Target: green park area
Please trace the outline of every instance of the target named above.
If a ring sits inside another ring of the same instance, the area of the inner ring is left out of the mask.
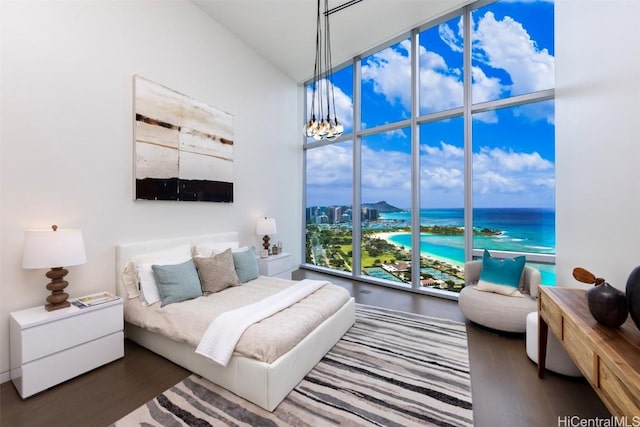
[[[343,271],[352,271],[353,259],[352,230],[348,227],[317,225],[312,224],[307,226],[307,262],[317,265]],[[390,232],[411,232],[407,227],[384,230],[379,229],[362,231],[361,262],[362,273],[368,275],[375,270],[380,272],[382,266],[393,266],[399,270],[386,274],[386,278],[407,283],[411,283],[411,250],[393,244],[382,238],[378,237],[379,233]],[[433,279],[438,281],[427,285],[447,289],[458,293],[463,283],[462,271],[448,263],[427,257],[421,257],[421,280]],[[426,229],[420,232],[436,232],[440,234],[456,234],[461,232],[459,227],[440,227],[436,229]]]

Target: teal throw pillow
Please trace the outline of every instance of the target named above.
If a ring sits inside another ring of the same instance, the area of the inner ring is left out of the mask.
[[[158,291],[162,302],[162,306],[187,300],[202,296],[202,290],[198,274],[193,260],[189,260],[181,264],[171,265],[152,265],[152,267],[158,288]]]
[[[247,250],[238,252],[233,252],[233,257],[236,273],[242,284],[255,279],[259,276],[259,269],[254,246]]]
[[[525,256],[519,256],[512,259],[501,259],[493,258],[486,249],[483,255],[483,263],[478,283],[476,289],[482,291],[493,292],[504,295],[523,297],[519,290],[520,283],[526,260]]]

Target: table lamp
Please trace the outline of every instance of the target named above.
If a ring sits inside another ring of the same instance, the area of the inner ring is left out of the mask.
[[[268,235],[277,233],[276,222],[274,218],[270,218],[264,217],[266,218],[258,220],[256,227],[256,235],[263,235],[263,247],[266,251],[269,249],[269,237]]]
[[[68,294],[63,292],[69,283],[62,279],[69,273],[64,267],[82,264],[86,262],[86,257],[82,234],[81,230],[59,229],[55,224],[50,229],[26,230],[25,235],[23,258],[23,268],[30,269],[51,268],[45,275],[52,281],[45,287],[52,292],[47,298],[46,310],[51,311],[71,306],[67,300]]]

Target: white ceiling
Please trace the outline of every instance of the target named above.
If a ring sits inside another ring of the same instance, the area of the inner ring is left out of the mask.
[[[315,53],[315,42],[316,0],[191,0],[202,10],[239,38],[283,72],[299,83],[312,77]],[[383,43],[406,33],[413,28],[468,4],[472,0],[364,0],[330,15],[332,56],[332,63],[336,66]],[[329,9],[344,4],[348,0],[329,0]]]

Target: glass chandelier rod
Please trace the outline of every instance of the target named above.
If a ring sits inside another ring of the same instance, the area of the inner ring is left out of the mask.
[[[324,36],[322,30],[320,0],[317,0],[316,39],[316,53],[315,58],[310,120],[305,125],[303,131],[305,136],[318,140],[335,140],[344,133],[344,127],[338,122],[335,104],[335,93],[332,80],[333,74],[331,56],[330,33],[328,11],[328,0],[324,0]],[[325,115],[325,103],[322,95],[326,95],[326,118]],[[323,69],[325,70],[324,79],[321,79]]]

